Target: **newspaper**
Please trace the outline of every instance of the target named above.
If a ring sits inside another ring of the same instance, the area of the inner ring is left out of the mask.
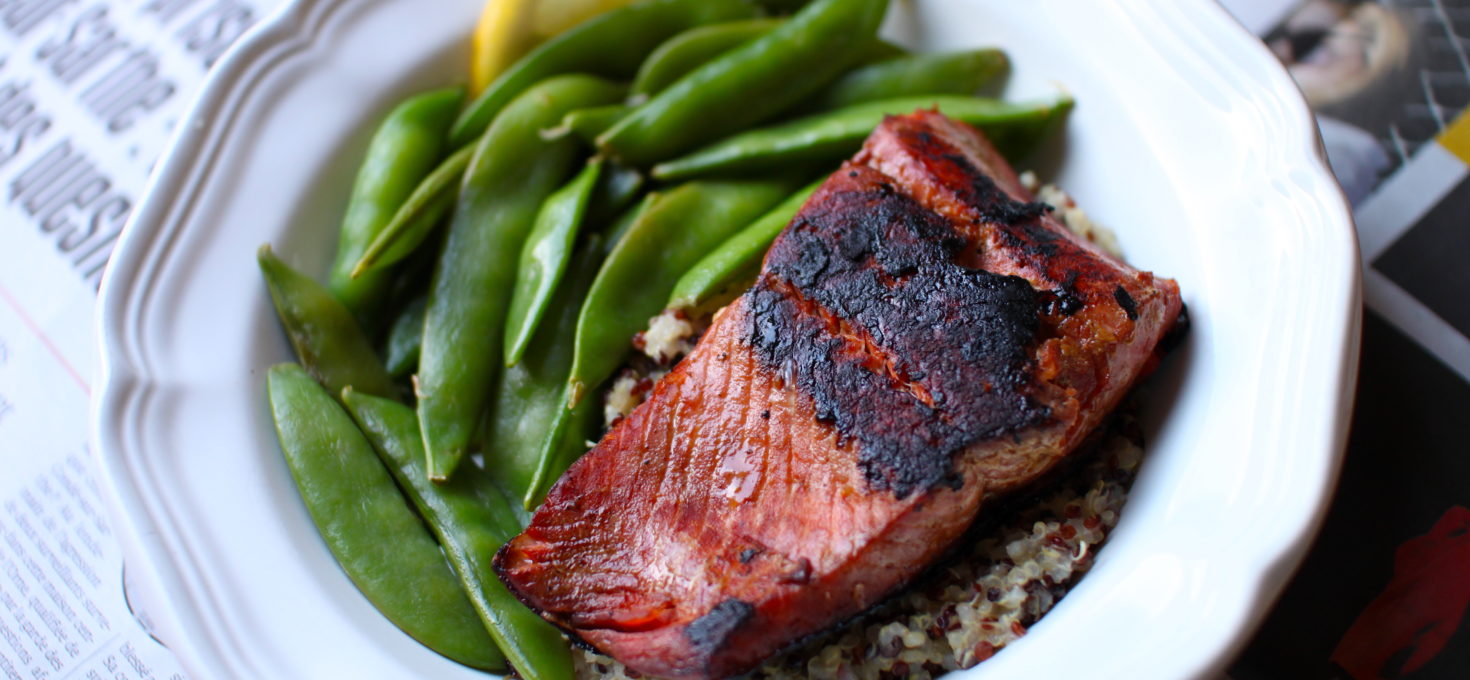
[[[1459,464],[1469,432],[1454,415],[1414,422],[1414,458],[1393,463],[1372,444],[1397,434],[1402,411],[1463,414],[1470,404],[1470,322],[1467,212],[1470,168],[1470,0],[1225,0],[1225,5],[1287,63],[1317,110],[1333,166],[1355,206],[1363,249],[1369,322],[1357,431],[1340,498],[1306,567],[1231,672],[1235,679],[1276,678],[1468,677],[1470,662],[1463,619],[1470,594],[1462,575],[1470,572],[1469,463]],[[0,678],[183,678],[178,662],[147,634],[148,614],[129,605],[120,550],[103,510],[88,441],[88,409],[97,353],[92,321],[99,278],[150,169],[210,67],[245,30],[285,0],[0,0],[0,470]],[[1377,472],[1395,463],[1406,480],[1395,490]],[[1363,576],[1344,576],[1343,563],[1372,566]],[[1363,505],[1378,513],[1363,527]]]
[[[123,224],[136,202],[149,172],[209,68],[248,27],[277,4],[276,0],[0,0],[0,470],[0,610],[0,680],[183,678],[177,660],[150,637],[127,600],[122,554],[105,513],[88,444],[88,408],[98,353],[93,324],[97,285]]]

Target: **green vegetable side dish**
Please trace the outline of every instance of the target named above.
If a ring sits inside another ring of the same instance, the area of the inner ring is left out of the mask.
[[[581,307],[576,324],[572,365],[560,402],[564,405],[540,450],[536,476],[525,499],[528,507],[547,492],[567,445],[565,438],[589,393],[611,376],[623,361],[632,336],[647,325],[648,319],[658,313],[679,276],[711,249],[785,197],[798,185],[789,178],[714,182],[692,182],[663,193],[652,194],[639,208],[600,268]]]
[[[632,110],[628,105],[620,103],[577,110],[568,113],[557,127],[543,131],[543,135],[552,138],[570,134],[589,144],[594,143],[596,138],[623,118]]]
[[[780,113],[831,81],[858,60],[871,45],[888,4],[887,0],[816,0],[776,28],[708,62],[676,81],[598,138],[598,146],[614,157],[639,167],[650,165]]]
[[[614,221],[631,204],[638,199],[646,181],[644,174],[636,169],[604,159],[602,172],[588,209],[588,219],[595,224],[606,224]]]
[[[451,155],[431,171],[416,187],[366,249],[352,268],[351,276],[363,276],[398,262],[412,254],[433,230],[445,213],[454,206],[464,174],[473,156],[474,147],[465,147]]]
[[[825,178],[800,190],[714,249],[692,267],[678,280],[665,307],[671,309],[690,309],[702,304],[744,277],[753,276],[768,248],[825,180]]]
[[[809,111],[827,111],[866,102],[909,96],[946,94],[973,95],[1007,70],[1009,63],[1004,53],[996,49],[979,49],[965,51],[915,54],[885,60],[852,70],[813,96],[802,108]]]
[[[886,115],[907,114],[919,109],[937,109],[948,116],[979,127],[1006,158],[1013,160],[1026,156],[1063,119],[1072,106],[1072,99],[1062,94],[1054,98],[1018,103],[989,99],[948,95],[907,97],[860,104],[734,135],[682,157],[653,166],[652,175],[661,181],[673,181],[713,174],[747,173],[809,163],[834,163],[855,153],[865,139]]]
[[[646,326],[649,318],[659,313],[677,279],[709,251],[789,194],[797,184],[788,178],[698,182],[681,185],[654,199],[616,244],[601,267],[582,306],[577,325],[573,366],[567,383],[572,387],[568,404],[573,406],[610,376],[622,362],[632,336]]]
[[[365,392],[391,398],[398,397],[398,390],[352,314],[323,286],[283,262],[265,244],[258,252],[257,259],[278,316],[299,359],[314,378],[333,393],[348,385],[355,385]]]
[[[605,255],[600,235],[594,234],[584,241],[572,258],[564,279],[559,286],[521,361],[501,372],[492,404],[483,454],[486,468],[495,472],[496,480],[512,499],[521,502],[531,492],[545,442],[557,425],[558,415],[565,410],[564,388],[572,361],[572,338],[576,328],[578,315],[588,289]],[[579,436],[568,436],[566,444],[580,446],[589,433],[583,428],[575,431]],[[588,400],[583,410],[599,412],[594,400]]]
[[[645,211],[651,207],[660,196],[659,192],[651,192],[644,195],[638,204],[630,207],[613,220],[603,231],[603,245],[609,252],[620,243],[623,237]]]
[[[353,277],[356,263],[424,176],[440,161],[448,130],[463,99],[463,88],[448,88],[414,96],[393,109],[374,134],[356,179],[341,228],[337,252],[331,269],[329,287],[334,295],[349,308],[365,328],[376,328],[379,322],[377,314],[392,279],[386,272]]]
[[[551,76],[570,73],[583,73],[623,80],[634,75],[646,56],[668,38],[695,26],[755,17],[757,8],[741,0],[645,0],[592,18],[550,39],[522,58],[489,85],[461,114],[454,124],[451,134],[452,144],[457,147],[470,143],[491,124],[502,108],[532,85]]]
[[[686,74],[713,58],[757,37],[763,36],[784,20],[775,18],[762,18],[703,26],[690,29],[667,40],[645,59],[632,81],[630,96],[636,101],[656,94]]]
[[[427,302],[426,296],[419,295],[409,302],[398,314],[390,326],[385,344],[384,361],[385,367],[393,378],[402,378],[411,374],[417,367],[422,337],[423,324]]]
[[[514,282],[520,250],[543,200],[564,182],[577,158],[577,144],[569,139],[545,141],[538,131],[558,121],[569,110],[608,103],[623,97],[624,87],[589,75],[556,76],[528,90],[505,108],[481,138],[466,174],[444,248],[431,282],[415,389],[431,479],[448,480],[469,447],[484,412],[500,364],[509,293]]]
[[[274,365],[267,374],[267,391],[281,447],[303,501],[329,550],[353,582],[384,616],[415,639],[444,656],[479,669],[503,669],[506,662],[478,618],[439,546],[409,505],[359,429],[334,398],[297,364]]]
[[[512,367],[519,362],[532,338],[571,259],[577,235],[586,217],[588,205],[601,174],[602,160],[594,157],[572,181],[546,199],[522,248],[505,329],[505,364]]]
[[[404,405],[347,390],[342,399],[433,532],[443,549],[440,564],[446,556],[480,620],[471,626],[481,632],[487,631],[499,648],[520,676],[528,680],[572,680],[574,674],[568,645],[560,632],[518,601],[496,577],[491,563],[496,550],[523,528],[515,510],[480,469],[469,464],[449,483],[430,482],[414,412]]]
[[[545,428],[542,440],[537,447],[533,475],[522,498],[523,507],[528,511],[534,511],[544,500],[552,485],[581,454],[568,455],[579,447],[574,434],[578,423],[583,423],[596,411],[594,399],[584,399],[569,407],[575,391],[572,384],[564,383],[555,391],[556,399],[550,425]]]

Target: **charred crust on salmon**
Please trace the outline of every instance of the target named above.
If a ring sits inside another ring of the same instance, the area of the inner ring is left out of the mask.
[[[1188,335],[1192,324],[1187,305],[1181,303],[1178,314],[1167,332],[1160,340],[1156,348],[1156,353],[1163,355],[1169,354],[1182,344]]]
[[[999,437],[1045,421],[1050,411],[1029,396],[1031,351],[1037,335],[1041,296],[1023,279],[965,267],[954,261],[966,243],[949,223],[897,191],[878,173],[867,169],[848,172],[854,187],[828,192],[822,209],[805,212],[773,248],[766,262],[767,272],[751,292],[748,339],[761,361],[791,381],[816,404],[815,418],[833,425],[841,437],[858,442],[859,462],[870,485],[903,498],[915,490],[951,483],[953,455],[978,441]]]
[[[1040,202],[1024,202],[1015,200],[997,185],[994,180],[976,168],[964,154],[958,152],[952,145],[925,129],[901,128],[898,135],[914,149],[918,155],[944,161],[959,169],[968,182],[956,186],[960,191],[960,198],[978,211],[982,220],[989,223],[1012,226],[1033,222],[1049,211],[1051,206]]]
[[[695,649],[707,652],[711,652],[724,646],[727,640],[752,617],[755,610],[753,604],[737,599],[731,598],[723,601],[716,605],[707,613],[692,621],[685,627],[684,634]]]
[[[1114,297],[1118,304],[1124,311],[1130,321],[1137,321],[1138,317],[1138,311],[1136,302],[1124,287],[1120,285],[1114,289]]]

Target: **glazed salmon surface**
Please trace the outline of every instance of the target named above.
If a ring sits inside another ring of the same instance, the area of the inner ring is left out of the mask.
[[[1156,362],[1156,347],[1181,313],[1178,286],[1120,263],[1069,232],[1032,198],[980,132],[935,113],[921,112],[885,120],[858,155],[830,177],[771,248],[755,287],[720,312],[693,352],[655,386],[650,396],[561,478],[526,530],[500,550],[495,566],[510,589],[548,620],[641,673],[668,678],[715,678],[744,672],[782,649],[864,611],[922,571],[967,530],[985,501],[1034,481],[1073,451]]]

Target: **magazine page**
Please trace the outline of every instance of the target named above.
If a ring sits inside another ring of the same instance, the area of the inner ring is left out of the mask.
[[[93,321],[98,283],[122,227],[142,191],[149,172],[212,65],[239,36],[277,4],[276,0],[161,0],[83,3],[76,0],[0,0],[0,470],[0,610],[0,680],[183,678],[176,659],[148,635],[149,616],[128,598],[122,552],[105,508],[88,443],[89,410],[98,352]]]
[[[1470,590],[1470,460],[1465,454],[1470,432],[1470,320],[1470,269],[1465,259],[1470,253],[1470,114],[1470,3],[1465,0],[1384,0],[1380,2],[1236,0],[1228,3],[1244,18],[1262,17],[1253,27],[1287,66],[1315,110],[1333,169],[1354,207],[1364,266],[1365,323],[1360,383],[1351,437],[1339,487],[1322,532],[1302,568],[1230,674],[1237,680],[1276,678],[1364,680],[1383,678],[1470,678],[1470,628],[1465,619]]]

